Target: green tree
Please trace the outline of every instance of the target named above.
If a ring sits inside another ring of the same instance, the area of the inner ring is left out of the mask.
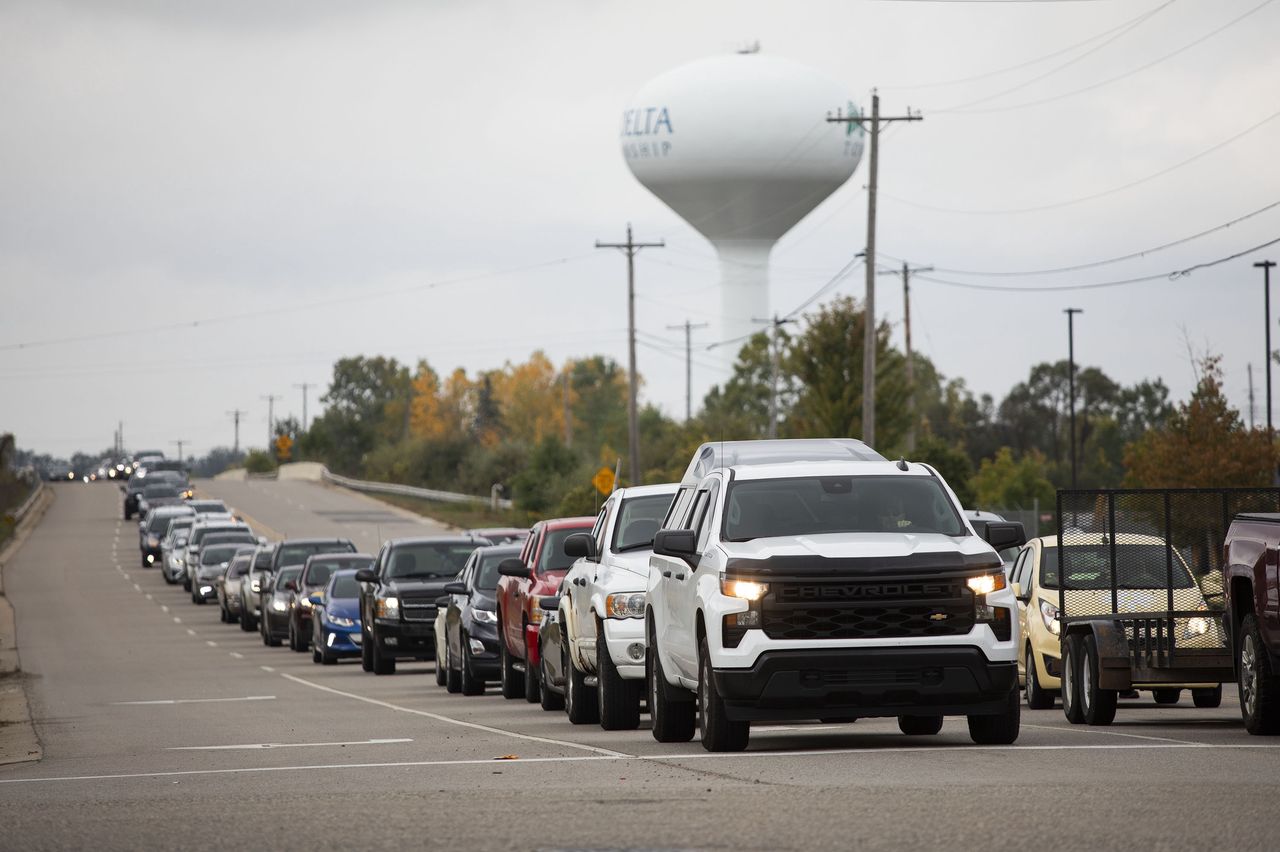
[[[575,361],[569,366],[575,446],[581,446],[586,454],[594,456],[602,446],[623,447],[628,445],[627,405],[628,387],[626,372],[614,360],[598,355]]]
[[[576,484],[589,479],[589,475],[579,456],[564,445],[558,436],[551,435],[542,439],[528,455],[527,464],[511,481],[512,497],[518,508],[536,515],[546,516],[563,498],[564,494]]]
[[[358,473],[365,456],[379,443],[397,441],[405,437],[409,420],[409,404],[412,392],[412,380],[409,370],[393,358],[356,356],[342,359],[335,363],[332,381],[322,400],[328,408],[312,425],[325,434],[316,442],[327,449],[326,461],[343,472]]]
[[[964,507],[974,507],[974,494],[970,484],[974,474],[974,467],[968,455],[961,446],[949,443],[930,433],[925,433],[917,442],[917,449],[912,455],[911,460],[927,463],[934,467],[952,489]]]
[[[1040,507],[1047,508],[1054,505],[1055,491],[1046,474],[1046,460],[1038,450],[1032,450],[1016,460],[1012,448],[1002,447],[993,458],[984,460],[971,482],[976,508],[995,509],[1032,509],[1038,501]]]
[[[722,386],[714,386],[705,397],[700,418],[703,430],[713,439],[736,440],[765,438],[768,433],[769,405],[773,373],[769,335],[762,331],[753,335],[740,349],[730,379]],[[795,387],[791,376],[780,369],[778,400],[779,422],[784,423],[795,397]],[[779,347],[784,353],[790,344],[790,338],[783,329],[779,334]],[[785,433],[784,427],[779,426],[780,435]]]

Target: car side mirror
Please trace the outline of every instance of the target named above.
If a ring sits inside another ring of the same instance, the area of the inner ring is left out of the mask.
[[[1012,547],[1020,547],[1026,544],[1026,537],[1024,527],[1020,522],[996,521],[987,522],[983,537],[997,552]]]
[[[678,558],[688,561],[692,561],[696,555],[696,533],[691,530],[661,530],[655,535],[653,549],[655,554]]]
[[[314,606],[324,606],[324,600],[323,595],[316,593],[308,596],[308,601]]]
[[[297,591],[297,585],[296,581],[290,580],[285,582],[283,589],[287,591]]]
[[[589,533],[576,533],[567,537],[563,544],[563,550],[566,556],[593,560],[597,559],[597,550],[595,538]]]
[[[266,536],[261,536],[261,535],[257,537],[257,542],[259,546],[265,546],[268,544],[268,540]]]
[[[378,583],[378,575],[375,570],[366,568],[367,569],[360,569],[355,576],[356,580],[363,583]]]
[[[1023,591],[1020,583],[1016,582],[1012,582],[1009,584],[1012,592],[1015,598],[1021,601],[1025,601],[1026,599],[1023,594]]]
[[[452,582],[445,585],[443,589],[446,595],[459,595],[470,596],[470,591],[464,582]]]
[[[498,566],[500,575],[525,579],[532,577],[532,570],[527,566],[519,558],[509,558],[502,561]]]
[[[435,599],[435,604],[438,609],[447,608],[451,600],[448,595],[443,595]]]
[[[539,605],[541,609],[547,612],[555,612],[559,609],[560,598],[559,594],[554,596],[547,596],[540,598]]]

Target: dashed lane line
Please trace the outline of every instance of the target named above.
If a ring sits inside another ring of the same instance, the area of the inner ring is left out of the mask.
[[[382,738],[359,741],[294,743],[262,743],[204,746],[169,747],[165,750],[186,751],[254,750],[289,748],[324,747],[340,747],[366,745],[400,744],[413,742],[413,738]]]
[[[277,696],[271,695],[257,695],[253,696],[231,697],[190,699],[163,699],[113,702],[114,705],[128,706],[133,705],[139,706],[144,705],[173,705],[207,703],[218,703],[275,700]]]
[[[625,753],[569,741],[529,735],[462,720],[422,710],[407,707],[336,689],[309,681],[286,673],[280,675],[293,682],[315,689],[399,712],[403,712],[470,729],[558,747],[578,749],[609,757],[628,757]]]
[[[240,653],[236,652],[230,652],[230,656],[236,659],[244,659],[244,655]]]

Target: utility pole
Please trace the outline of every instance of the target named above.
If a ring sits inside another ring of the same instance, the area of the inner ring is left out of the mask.
[[[867,234],[865,250],[866,260],[866,290],[864,312],[864,354],[862,400],[862,441],[875,448],[875,398],[876,354],[875,291],[876,262],[875,258],[876,212],[878,181],[878,141],[882,124],[900,121],[921,121],[923,116],[908,110],[906,115],[885,117],[879,114],[879,94],[872,90],[872,113],[869,121],[861,115],[844,116],[840,110],[833,116],[829,114],[826,121],[836,123],[856,123],[870,135]]]
[[[1084,313],[1082,309],[1069,308],[1064,311],[1068,316],[1069,336],[1069,406],[1071,483],[1072,489],[1077,489],[1077,457],[1075,403],[1075,380],[1074,337],[1073,322],[1075,313]]]
[[[772,326],[770,339],[771,359],[771,381],[769,403],[769,420],[766,437],[771,440],[777,438],[778,404],[778,390],[780,367],[780,347],[778,339],[782,325],[796,321],[790,318],[782,319],[776,313],[772,319],[751,318],[753,322]]]
[[[1270,288],[1270,269],[1277,264],[1269,259],[1252,264],[1256,268],[1262,268],[1264,273],[1264,316],[1266,353],[1265,390],[1267,429],[1269,439],[1273,439],[1272,390],[1271,361],[1272,363],[1271,334]]]
[[[182,463],[184,459],[184,454],[183,449],[185,444],[189,443],[189,441],[185,439],[180,439],[169,442],[172,444],[176,445],[178,449],[178,459],[179,463]]]
[[[274,402],[281,398],[279,395],[270,394],[259,397],[268,402],[269,407],[268,412],[268,427],[266,451],[270,454],[274,439]]]
[[[644,248],[665,248],[664,241],[636,243],[633,239],[631,226],[628,222],[625,243],[594,242],[596,248],[614,248],[623,250],[627,257],[628,287],[628,327],[629,373],[628,422],[629,430],[629,472],[632,484],[640,483],[637,393],[634,267],[634,259],[637,252]]]
[[[309,389],[317,386],[313,383],[299,383],[292,386],[302,390],[302,431],[307,431],[307,412],[308,390]]]
[[[242,415],[247,414],[245,410],[235,409],[225,413],[232,417],[234,422],[234,448],[233,452],[237,455],[239,454],[240,434],[240,423]]]
[[[934,271],[932,266],[910,267],[908,262],[904,261],[900,270],[878,270],[877,275],[901,275],[903,286],[905,347],[906,351],[905,368],[908,391],[907,401],[908,413],[908,427],[905,444],[908,452],[914,452],[916,445],[917,421],[914,370],[914,361],[911,334],[910,305],[910,278],[912,274]]]
[[[1251,432],[1255,427],[1255,420],[1256,408],[1254,386],[1252,368],[1252,363],[1247,364],[1248,380],[1249,418]]]
[[[691,419],[691,376],[692,360],[691,333],[693,329],[699,329],[708,327],[708,323],[692,323],[687,319],[682,325],[666,325],[667,330],[684,330],[686,341],[686,423]]]

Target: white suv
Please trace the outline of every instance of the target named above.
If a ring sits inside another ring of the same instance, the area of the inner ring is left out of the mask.
[[[1024,539],[1021,524],[991,522],[983,541],[968,524],[953,493],[931,466],[881,460],[742,463],[750,452],[714,453],[693,459],[686,478],[700,477],[697,486],[683,487],[654,542],[647,589],[648,685],[654,737],[665,742],[689,740],[699,715],[703,747],[714,752],[746,748],[751,722],[896,716],[904,734],[935,734],[945,715],[966,715],[971,738],[978,743],[1013,743],[1019,731],[1016,604],[996,551]]]
[[[592,532],[574,534],[565,540],[565,554],[578,557],[560,586],[560,624],[572,671],[566,671],[566,709],[575,725],[598,721],[606,731],[638,728],[645,673],[645,594],[653,539],[670,507],[678,486],[673,484],[624,488],[613,492],[602,507]]]

